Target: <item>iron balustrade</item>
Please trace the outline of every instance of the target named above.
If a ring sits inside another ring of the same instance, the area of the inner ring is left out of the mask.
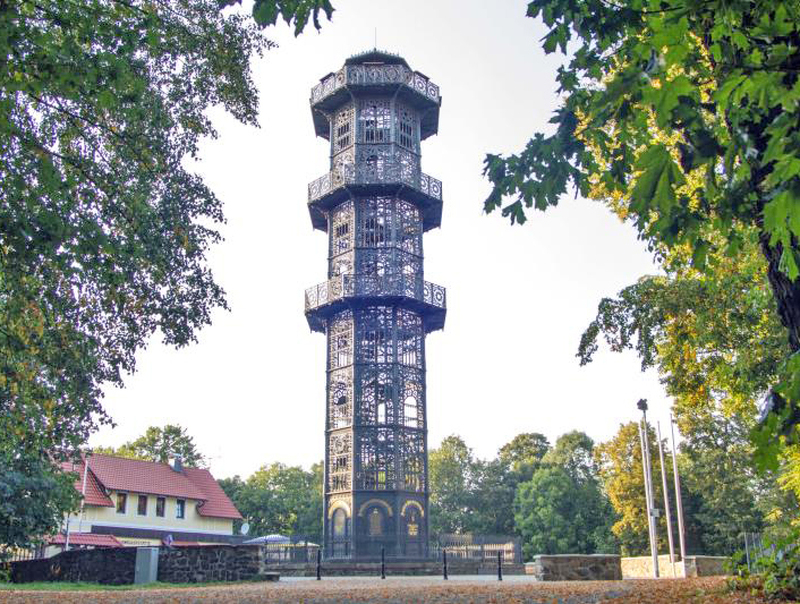
[[[362,275],[345,274],[339,275],[306,290],[305,295],[305,311],[307,312],[348,297],[369,297],[373,296],[400,297],[410,298],[441,309],[446,309],[446,291],[445,287],[423,280],[420,276],[398,275]]]
[[[315,104],[330,96],[343,87],[351,85],[362,86],[399,84],[403,85],[437,103],[440,99],[439,87],[423,75],[399,64],[391,64],[389,65],[349,65],[330,75],[311,89],[311,103]]]
[[[388,158],[381,161],[378,166],[350,163],[339,166],[312,182],[308,186],[308,201],[312,203],[336,190],[349,185],[392,184],[405,185],[441,202],[442,196],[442,182],[435,178],[415,169],[405,162]]]

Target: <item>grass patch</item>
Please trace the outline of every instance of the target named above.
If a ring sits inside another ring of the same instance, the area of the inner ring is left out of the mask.
[[[252,581],[232,581],[224,582],[220,581],[197,583],[174,583],[156,582],[139,585],[108,585],[86,582],[77,582],[56,581],[52,582],[6,583],[0,583],[0,592],[5,591],[122,591],[187,588],[193,588],[256,583]]]

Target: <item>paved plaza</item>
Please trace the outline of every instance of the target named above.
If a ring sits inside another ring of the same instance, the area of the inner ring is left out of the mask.
[[[676,603],[753,604],[766,602],[753,596],[727,593],[724,578],[637,580],[602,582],[564,582],[540,583],[527,576],[507,576],[501,583],[491,576],[461,576],[445,581],[438,577],[341,578],[328,578],[318,582],[308,578],[283,578],[277,583],[255,583],[207,586],[209,587],[94,592],[0,591],[0,604],[32,603],[87,604],[94,602],[109,603],[219,603],[226,602],[291,604],[302,603],[326,604],[343,603],[348,604],[377,602],[404,604],[420,603],[451,604],[474,603],[587,604],[600,602],[670,604]]]

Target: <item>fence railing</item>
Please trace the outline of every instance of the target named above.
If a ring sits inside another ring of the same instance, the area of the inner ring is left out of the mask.
[[[399,557],[419,559],[441,560],[443,551],[447,552],[448,560],[496,563],[499,553],[503,564],[518,564],[523,562],[520,538],[515,536],[503,535],[442,534],[438,536],[432,536],[429,540],[421,539],[397,540],[393,535],[381,538],[361,536],[356,538],[356,548],[358,557],[379,559],[382,549],[388,559]],[[323,540],[316,536],[293,535],[280,542],[258,543],[263,549],[265,562],[269,564],[304,563],[314,563]],[[323,556],[326,560],[347,560],[353,557],[353,546],[350,535],[331,539],[324,545]]]
[[[499,553],[504,563],[522,563],[523,559],[520,538],[513,536],[504,535],[443,534],[431,541],[431,554],[441,560],[443,550],[447,550],[448,559],[459,559],[477,561],[496,561]]]
[[[361,296],[394,296],[411,298],[439,308],[446,308],[446,289],[442,286],[425,281],[419,276],[414,275],[390,274],[386,275],[347,274],[334,277],[306,290],[305,295],[305,311],[313,310],[346,297]]]
[[[311,102],[316,103],[331,95],[346,85],[366,85],[401,84],[435,102],[439,102],[439,87],[422,74],[400,65],[348,65],[329,76],[311,89]]]
[[[312,202],[346,185],[369,185],[382,184],[391,185],[396,184],[410,187],[428,196],[438,200],[442,200],[442,182],[412,167],[406,162],[391,158],[384,158],[377,164],[365,163],[349,163],[341,165],[313,181],[308,186],[308,201]]]

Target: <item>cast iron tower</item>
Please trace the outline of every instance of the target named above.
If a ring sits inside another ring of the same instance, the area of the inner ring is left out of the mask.
[[[441,183],[420,170],[420,141],[436,133],[441,100],[438,87],[396,55],[374,50],[349,58],[338,72],[327,75],[312,89],[310,102],[316,134],[330,141],[330,172],[309,184],[309,209],[313,227],[327,232],[329,241],[328,280],[306,291],[305,312],[311,329],[327,335],[327,383],[324,509],[324,550],[326,558],[376,558],[384,550],[387,557],[419,558],[427,555],[428,521],[427,437],[425,369],[425,334],[445,326],[445,289],[423,280],[423,232],[441,225]]]

